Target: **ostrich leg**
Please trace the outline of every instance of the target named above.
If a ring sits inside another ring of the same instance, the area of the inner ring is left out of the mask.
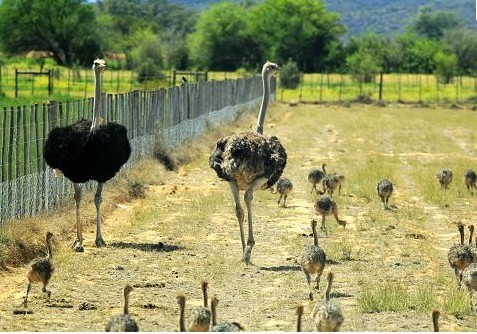
[[[267,182],[267,178],[259,178],[254,181],[245,192],[244,196],[244,200],[247,208],[248,220],[248,236],[247,245],[244,250],[243,258],[247,266],[250,262],[252,249],[255,244],[253,236],[253,230],[252,209],[253,191],[261,186]]]
[[[74,196],[76,207],[76,218],[77,236],[74,245],[74,249],[78,252],[83,252],[84,250],[83,246],[82,227],[80,215],[80,205],[82,194],[81,185],[77,183],[73,183],[74,189]]]
[[[102,201],[102,191],[104,183],[102,182],[98,182],[97,190],[94,197],[94,201],[96,208],[97,218],[96,239],[95,243],[97,247],[101,247],[106,246],[106,244],[103,239],[102,235],[101,226],[101,213],[100,208]]]
[[[337,223],[345,228],[346,226],[346,221],[339,219],[338,214],[338,210],[336,206],[334,206],[332,210],[332,212]]]
[[[230,187],[234,198],[235,204],[236,216],[238,220],[240,230],[242,247],[242,251],[244,251],[245,247],[245,240],[243,227],[244,215],[244,211],[240,203],[239,190],[238,186],[237,184],[233,182],[229,182]]]

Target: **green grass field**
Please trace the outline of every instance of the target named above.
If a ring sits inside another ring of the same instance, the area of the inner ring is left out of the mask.
[[[93,96],[93,71],[88,68],[76,68],[72,69],[56,66],[51,60],[47,60],[43,67],[43,72],[51,70],[53,81],[53,95],[48,95],[48,76],[21,75],[18,80],[18,97],[15,97],[15,70],[26,72],[39,72],[41,68],[37,60],[16,59],[6,65],[0,67],[0,108],[41,103],[52,100],[59,101],[69,101]],[[477,80],[473,77],[456,77],[453,84],[438,84],[434,75],[412,74],[385,74],[383,77],[382,100],[389,102],[416,102],[444,104],[473,102],[477,97]],[[375,77],[375,82],[361,84],[352,80],[349,75],[315,73],[313,74],[304,74],[302,84],[296,89],[281,89],[278,84],[277,99],[281,101],[331,102],[360,100],[364,102],[375,101],[379,99],[379,76]],[[110,93],[122,93],[134,90],[152,90],[168,87],[172,84],[172,71],[163,71],[163,78],[152,79],[143,83],[137,82],[137,76],[133,71],[110,69],[103,74],[103,91]],[[208,80],[218,80],[233,79],[254,74],[242,70],[235,72],[208,72]],[[194,83],[196,78],[190,75],[189,82]],[[176,78],[176,84],[180,83],[180,78]]]

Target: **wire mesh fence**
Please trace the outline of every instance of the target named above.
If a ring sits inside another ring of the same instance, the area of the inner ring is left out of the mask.
[[[133,162],[140,158],[151,154],[158,140],[163,147],[173,147],[187,139],[203,132],[209,124],[216,124],[233,120],[243,111],[259,105],[262,92],[262,82],[260,76],[233,80],[202,82],[151,91],[133,91],[123,94],[103,94],[101,101],[107,114],[107,119],[124,125],[127,129],[132,150],[131,157],[124,168],[129,168]],[[43,148],[49,131],[56,126],[69,125],[82,118],[92,119],[92,98],[87,98],[71,102],[51,102],[47,104],[6,108],[1,109],[0,118],[1,129],[0,141],[0,221],[34,215],[61,206],[72,193],[72,183],[63,176],[55,177],[53,171],[43,161]],[[276,81],[272,79],[272,99],[275,95]],[[84,187],[91,188],[95,185],[89,181]]]

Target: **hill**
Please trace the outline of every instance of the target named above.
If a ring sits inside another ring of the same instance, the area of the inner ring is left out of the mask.
[[[324,0],[326,7],[329,11],[334,11],[340,13],[344,25],[348,26],[348,35],[358,35],[368,32],[373,32],[390,35],[403,32],[405,27],[412,19],[416,14],[421,6],[429,6],[437,10],[447,10],[457,12],[467,26],[477,28],[477,24],[475,15],[476,11],[476,5],[474,0],[455,0],[451,1],[445,0]],[[220,2],[220,0],[169,0],[172,2],[190,8],[201,10],[213,3]]]

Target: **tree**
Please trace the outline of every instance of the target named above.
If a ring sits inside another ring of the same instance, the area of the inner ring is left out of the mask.
[[[441,51],[440,51],[435,54],[434,58],[435,68],[435,74],[439,82],[446,84],[452,83],[454,77],[456,73],[457,63],[457,57],[453,54],[447,54]]]
[[[4,0],[0,6],[0,41],[5,51],[14,53],[36,49],[52,51],[57,64],[71,66],[75,60],[88,65],[94,57],[99,54],[100,48],[98,42],[98,36],[95,32],[95,16],[93,6],[84,4],[82,0]]]
[[[445,31],[449,29],[453,29],[461,26],[461,23],[456,13],[448,11],[434,11],[430,6],[425,6],[420,8],[417,17],[411,25],[411,30],[415,32],[417,35],[433,39],[441,39],[444,35]]]
[[[252,35],[256,37],[264,48],[266,57],[282,64],[289,59],[295,60],[302,71],[317,71],[323,69],[330,46],[335,41],[345,32],[345,28],[339,22],[339,14],[326,12],[322,0],[265,0],[251,9],[250,22],[250,28]]]
[[[200,15],[197,22],[195,32],[188,36],[188,41],[191,62],[200,68],[227,71],[233,71],[242,66],[250,66],[255,67],[260,63],[261,53],[256,40],[252,36],[247,29],[247,12],[244,7],[234,3],[223,2],[212,5]]]
[[[433,59],[436,53],[442,49],[442,46],[439,41],[417,36],[412,31],[396,37],[396,42],[402,53],[401,67],[403,71],[410,73],[433,73],[435,64]]]
[[[456,56],[460,73],[465,74],[475,74],[477,70],[477,32],[471,30],[460,28],[446,31],[443,40],[445,47],[451,50]]]

